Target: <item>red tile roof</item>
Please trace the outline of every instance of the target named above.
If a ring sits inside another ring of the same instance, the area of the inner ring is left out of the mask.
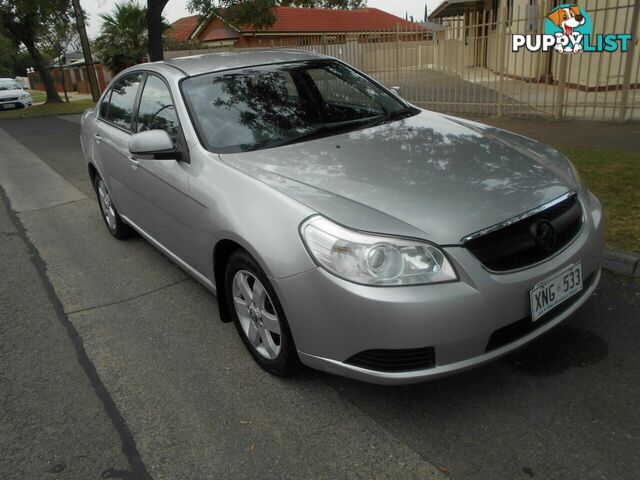
[[[272,27],[260,31],[272,33],[321,33],[393,30],[399,25],[403,31],[411,30],[416,31],[424,30],[423,26],[406,20],[375,8],[365,8],[353,10],[325,9],[321,8],[275,7],[276,21]],[[168,34],[179,40],[187,40],[197,28],[198,16],[183,17],[172,24]],[[219,30],[207,32],[207,39],[201,38],[201,42],[232,37]],[[243,33],[260,32],[250,25],[241,25],[237,30]]]
[[[199,23],[199,15],[191,15],[193,16],[184,17],[179,19],[171,24],[167,34],[176,40],[188,40],[193,33],[197,27]]]
[[[374,31],[394,29],[399,24],[402,30],[423,30],[421,26],[375,8],[365,8],[353,10],[326,9],[321,8],[275,7],[276,21],[273,26],[265,30],[269,32],[284,32],[288,33],[295,32],[341,32]],[[244,25],[239,28],[243,32],[256,32],[255,27]]]

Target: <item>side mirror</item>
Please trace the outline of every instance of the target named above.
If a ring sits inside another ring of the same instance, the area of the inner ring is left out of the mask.
[[[179,160],[179,154],[173,141],[167,132],[163,130],[150,130],[134,134],[131,138],[129,144],[129,150],[132,155],[140,155],[151,159],[166,160]]]
[[[397,97],[402,98],[401,95],[400,91],[400,87],[398,86],[391,86],[390,88],[391,90]]]

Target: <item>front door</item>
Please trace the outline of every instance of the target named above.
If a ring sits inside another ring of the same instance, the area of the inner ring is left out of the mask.
[[[148,74],[144,83],[140,97],[137,119],[134,126],[134,133],[150,130],[159,129],[167,131],[177,145],[183,156],[170,160],[146,159],[132,156],[132,172],[127,186],[130,190],[132,199],[128,217],[141,229],[164,247],[184,261],[190,263],[190,254],[193,239],[184,217],[189,210],[190,199],[187,194],[189,167],[184,144],[180,141],[181,137],[180,125],[170,90],[164,80],[155,74]]]

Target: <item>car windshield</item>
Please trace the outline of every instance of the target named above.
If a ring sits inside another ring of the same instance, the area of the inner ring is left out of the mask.
[[[22,88],[18,83],[13,80],[1,80],[0,78],[0,91],[11,90],[21,89]]]
[[[202,142],[209,151],[220,153],[241,152],[274,147],[366,127],[371,125],[415,113],[398,99],[345,65],[330,61],[313,61],[256,67],[202,75],[185,80],[182,85],[183,93]]]

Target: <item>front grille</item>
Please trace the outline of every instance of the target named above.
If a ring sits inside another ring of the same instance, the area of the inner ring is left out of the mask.
[[[432,368],[435,366],[435,352],[434,347],[423,347],[425,348],[407,349],[376,349],[363,351],[349,358],[345,363],[371,370],[389,372],[393,372],[417,370]]]
[[[9,102],[16,101],[20,98],[16,97],[6,97],[8,98],[4,98],[0,99],[0,102]]]
[[[568,245],[578,234],[582,225],[582,209],[575,193],[566,199],[540,212],[481,236],[464,242],[463,247],[469,250],[484,266],[493,271],[508,271],[532,265],[548,258]],[[548,222],[552,226],[555,233],[555,244],[543,246],[537,241],[534,233],[537,226],[544,221]]]
[[[486,347],[486,352],[494,350],[517,340],[538,329],[571,307],[584,293],[591,285],[595,277],[595,272],[584,280],[583,285],[583,290],[578,294],[562,303],[548,312],[537,320],[533,322],[530,316],[500,328],[494,331],[489,340]]]

